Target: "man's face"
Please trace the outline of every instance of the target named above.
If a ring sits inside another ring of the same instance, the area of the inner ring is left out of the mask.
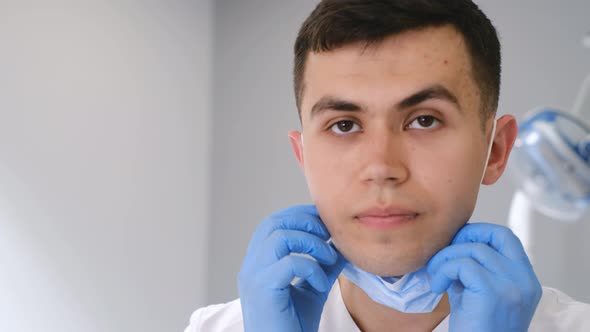
[[[452,27],[439,27],[406,32],[386,39],[377,46],[364,48],[364,44],[353,44],[329,52],[311,53],[308,58],[304,78],[305,89],[301,104],[303,137],[297,132],[290,132],[291,142],[305,174],[311,196],[338,249],[353,264],[369,272],[383,276],[398,276],[419,269],[435,253],[447,245],[459,228],[467,222],[474,209],[487,152],[492,119],[487,121],[485,133],[481,128],[480,109],[480,92],[472,76],[470,59],[462,36]]]

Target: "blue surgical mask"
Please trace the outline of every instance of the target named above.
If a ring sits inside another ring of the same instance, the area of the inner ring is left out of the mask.
[[[380,277],[365,271],[364,271],[348,262],[343,271],[344,276],[364,291],[372,300],[376,302],[404,313],[423,313],[432,312],[439,302],[443,295],[431,292],[430,283],[430,278],[424,267],[417,271],[407,274],[400,278],[388,277]]]
[[[376,302],[404,313],[428,313],[433,311],[441,300],[443,294],[436,294],[431,291],[430,282],[430,276],[424,267],[414,272],[409,273],[399,278],[395,277],[381,277],[365,271],[357,267],[350,263],[347,263],[342,272],[344,276],[364,291],[372,300]],[[496,121],[494,121],[491,136],[488,145],[486,160],[484,164],[484,169],[480,182],[483,180],[490,156],[496,129]]]

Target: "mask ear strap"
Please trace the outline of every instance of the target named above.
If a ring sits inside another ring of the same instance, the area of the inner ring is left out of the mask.
[[[577,116],[584,121],[590,126],[590,73],[585,79],[582,84],[579,91],[575,101],[572,109],[572,113]]]
[[[482,182],[485,176],[485,172],[487,168],[487,164],[488,164],[491,153],[492,148],[495,136],[495,135],[497,120],[494,120],[493,124],[492,131],[489,144],[488,145],[488,149],[485,164],[484,162],[484,166],[482,174],[480,181],[480,183]]]

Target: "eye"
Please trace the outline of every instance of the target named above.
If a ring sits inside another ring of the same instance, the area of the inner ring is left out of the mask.
[[[427,115],[423,115],[418,117],[411,122],[407,127],[407,128],[416,129],[429,129],[434,128],[440,125],[440,121],[434,117],[432,116]]]
[[[358,131],[360,130],[360,126],[354,122],[350,120],[342,120],[333,124],[330,128],[334,133],[339,134],[345,134]]]

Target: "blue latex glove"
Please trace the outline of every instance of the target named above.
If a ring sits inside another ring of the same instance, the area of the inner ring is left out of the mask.
[[[432,257],[426,267],[432,278],[431,284],[433,292],[442,293],[448,290],[451,308],[449,332],[466,331],[501,331],[506,332],[513,331],[523,332],[527,331],[542,293],[541,286],[519,239],[507,228],[499,225],[484,223],[466,224],[457,234],[451,244]]]
[[[317,331],[323,307],[332,286],[345,264],[345,259],[332,247],[326,242],[330,237],[314,206],[296,206],[278,212],[263,221],[254,234],[249,245],[247,253],[238,276],[238,284],[245,332],[279,331],[284,332],[300,332]],[[290,255],[290,253],[304,253],[313,257],[317,262],[305,257]],[[295,277],[301,278],[295,286],[290,284]]]

